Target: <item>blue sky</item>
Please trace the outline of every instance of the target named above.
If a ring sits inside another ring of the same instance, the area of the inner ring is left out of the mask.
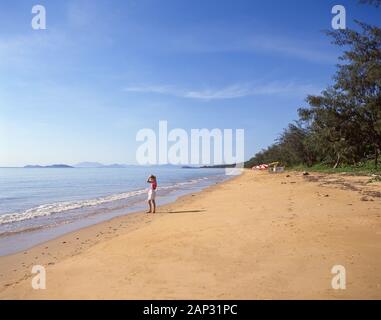
[[[262,148],[272,143],[285,126],[297,117],[297,108],[306,105],[304,101],[307,94],[315,94],[330,84],[339,52],[321,30],[330,29],[332,16],[331,9],[336,1],[307,1],[179,0],[94,1],[89,0],[53,1],[27,1],[20,0],[2,2],[0,14],[0,166],[19,166],[27,164],[75,163],[82,161],[97,161],[107,163],[134,163],[136,147],[140,144],[135,141],[136,132],[144,127],[157,130],[159,120],[167,120],[170,128],[245,129],[245,153],[247,159]],[[353,18],[376,24],[380,20],[381,10],[352,1],[340,1],[346,7],[348,27],[354,27]],[[31,25],[31,7],[37,3],[45,6],[47,13],[47,30],[32,30]]]

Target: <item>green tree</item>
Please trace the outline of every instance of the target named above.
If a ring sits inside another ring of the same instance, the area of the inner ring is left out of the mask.
[[[295,124],[290,124],[282,133],[273,145],[258,153],[245,164],[250,167],[258,164],[279,161],[287,165],[304,164],[311,165],[317,162],[323,162],[336,167],[340,164],[354,164],[370,158],[374,159],[376,170],[381,149],[381,28],[354,20],[359,30],[346,29],[327,32],[333,39],[333,43],[343,49],[343,55],[339,58],[340,62],[337,66],[337,71],[334,77],[334,84],[325,90],[319,95],[311,95],[306,98],[310,107],[298,109],[299,119]],[[361,2],[381,7],[381,0],[362,0]]]
[[[355,162],[365,157],[370,156],[375,158],[375,167],[377,168],[381,145],[381,28],[356,21],[361,31],[347,29],[327,33],[333,37],[333,43],[346,49],[340,59],[343,63],[338,65],[338,69],[334,78],[335,84],[326,90],[319,96],[309,96],[307,100],[311,108],[298,109],[302,121],[310,121],[312,133],[329,142],[330,146],[327,148],[325,158],[332,156],[336,157],[335,166],[341,161],[350,162]]]

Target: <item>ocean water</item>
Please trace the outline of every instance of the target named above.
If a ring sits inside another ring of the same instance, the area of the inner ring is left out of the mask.
[[[23,250],[37,244],[83,227],[146,208],[147,189],[150,185],[145,182],[150,174],[156,174],[158,181],[157,202],[158,206],[168,203],[185,194],[198,191],[208,186],[222,181],[227,178],[223,169],[200,169],[130,167],[126,168],[0,168],[0,256]]]

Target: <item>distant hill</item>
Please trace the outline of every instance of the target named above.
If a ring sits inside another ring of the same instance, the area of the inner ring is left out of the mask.
[[[27,165],[23,167],[25,168],[75,168],[73,167],[68,165],[62,164],[55,164],[51,165],[44,166],[38,165]]]
[[[235,164],[222,164],[218,165],[216,165],[204,166],[199,167],[205,169],[216,168],[233,168],[237,165]]]
[[[44,166],[38,165],[27,165],[23,167],[26,168],[82,168],[149,168],[156,169],[154,168],[176,169],[196,169],[201,167],[184,166],[169,164],[148,165],[128,164],[112,163],[114,164],[105,164],[98,162],[94,162],[87,161],[81,162],[76,164],[72,166],[65,164],[55,164]],[[222,168],[235,166],[234,165],[226,166],[206,166],[200,168]]]
[[[74,167],[79,168],[98,168],[103,167],[105,166],[101,163],[95,162],[80,162],[82,163],[75,164]]]
[[[104,165],[103,167],[108,168],[124,168],[129,167],[129,165],[121,164],[112,164],[108,165]]]
[[[112,164],[104,164],[97,162],[81,162],[74,165],[75,168],[131,168],[135,167],[139,168],[143,167],[148,168],[178,168],[182,167],[180,166],[168,164],[160,165],[147,165],[127,164],[120,164],[116,163]]]
[[[118,163],[107,165],[97,162],[82,162],[75,165],[74,166],[74,167],[79,168],[122,168],[129,167],[129,165],[123,164],[116,164]]]
[[[181,165],[165,164],[160,164],[158,165],[152,165],[148,167],[152,167],[165,168],[179,168],[183,167]]]

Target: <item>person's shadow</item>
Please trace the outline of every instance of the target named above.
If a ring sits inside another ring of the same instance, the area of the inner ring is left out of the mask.
[[[171,214],[178,213],[197,213],[204,212],[207,210],[185,210],[181,211],[168,211],[167,213]]]

